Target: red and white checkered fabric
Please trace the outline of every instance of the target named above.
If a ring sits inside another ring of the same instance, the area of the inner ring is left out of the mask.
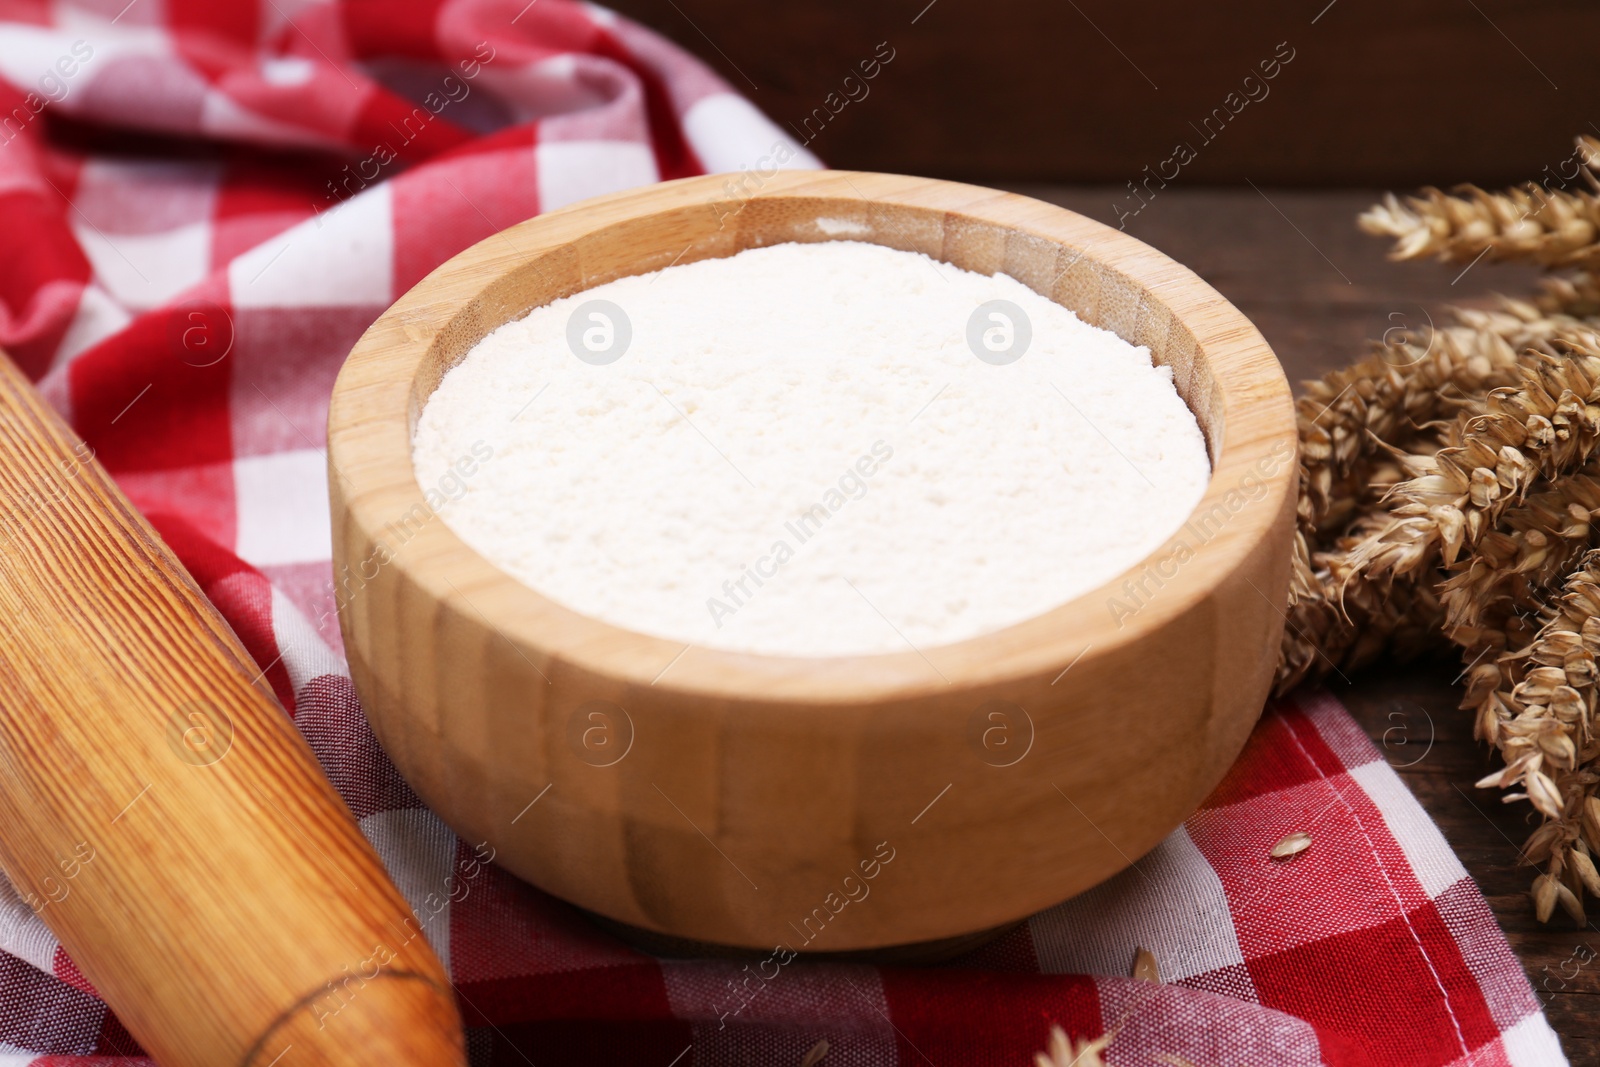
[[[739,963],[653,960],[597,932],[571,909],[492,867],[445,891],[472,855],[402,782],[369,733],[341,656],[331,591],[323,426],[332,380],[352,342],[389,303],[445,258],[502,227],[582,197],[668,178],[753,165],[783,142],[797,167],[817,162],[690,56],[608,10],[561,0],[242,0],[88,0],[84,4],[0,2],[0,343],[33,375],[171,544],[250,649],[419,915],[458,988],[475,1064],[793,1064],[825,1037],[829,1064],[1027,1064],[1056,1022],[1077,1036],[1115,1030],[1110,1062],[1142,1065],[1161,1052],[1204,1065],[1539,1065],[1565,1062],[1532,990],[1479,893],[1428,818],[1340,706],[1309,696],[1271,709],[1228,778],[1200,811],[1132,870],[950,966],[925,969],[796,964],[738,994],[749,976]],[[0,1065],[146,1063],[38,917],[0,882]],[[1316,844],[1287,863],[1268,860],[1270,846],[1294,830],[1311,830]],[[1126,979],[1135,945],[1155,953],[1165,986]]]

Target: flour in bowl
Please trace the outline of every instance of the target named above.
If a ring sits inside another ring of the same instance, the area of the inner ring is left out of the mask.
[[[1046,612],[1133,567],[1180,528],[1204,492],[1210,471],[1203,435],[1165,368],[1153,365],[1148,351],[1092,326],[1008,276],[981,276],[923,256],[857,241],[775,245],[614,281],[539,308],[487,335],[443,379],[421,414],[413,448],[420,485],[465,484],[440,518],[479,554],[549,598],[610,624],[703,647],[793,656],[868,654],[922,649],[984,634]],[[494,457],[459,478],[460,456],[485,452]]]

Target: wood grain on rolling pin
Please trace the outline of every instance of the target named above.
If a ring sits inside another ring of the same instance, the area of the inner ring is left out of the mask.
[[[464,1063],[460,1024],[446,974],[422,937],[419,924],[241,644],[160,540],[8,359],[0,360],[0,865],[135,1037],[162,1066]]]

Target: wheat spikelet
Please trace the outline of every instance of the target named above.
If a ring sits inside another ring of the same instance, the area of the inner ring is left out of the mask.
[[[1562,584],[1558,597],[1541,611],[1539,629],[1527,646],[1472,668],[1462,706],[1475,714],[1476,732],[1500,749],[1505,766],[1478,782],[1481,787],[1523,790],[1507,794],[1506,800],[1527,799],[1546,818],[1523,846],[1525,860],[1544,869],[1530,888],[1538,919],[1548,922],[1557,904],[1581,925],[1584,921],[1583,894],[1600,898],[1600,877],[1591,856],[1600,845],[1600,800],[1594,793],[1600,778],[1600,741],[1595,740],[1596,656],[1600,651],[1600,551],[1589,550]]]
[[[1409,453],[1398,458],[1410,477],[1396,485],[1389,497],[1389,521],[1349,551],[1346,561],[1351,575],[1409,574],[1440,563],[1448,567],[1496,527],[1507,508],[1522,503],[1534,483],[1572,473],[1586,465],[1600,447],[1600,354],[1574,346],[1565,357],[1534,353],[1517,364],[1518,384],[1491,389],[1484,401],[1461,412],[1447,434],[1448,444],[1433,453]]]
[[[1565,339],[1545,336],[1552,349],[1570,348],[1566,357],[1535,350],[1501,361],[1477,380],[1488,392],[1480,399],[1462,398],[1456,418],[1425,451],[1402,453],[1380,441],[1409,477],[1388,482],[1363,471],[1370,494],[1391,486],[1381,499],[1354,496],[1343,506],[1356,515],[1346,534],[1321,551],[1315,547],[1320,530],[1306,520],[1336,510],[1319,497],[1315,470],[1303,471],[1301,530],[1297,541],[1287,629],[1277,680],[1280,693],[1306,679],[1358,668],[1389,652],[1402,658],[1423,650],[1441,627],[1475,654],[1501,634],[1467,603],[1475,593],[1526,603],[1535,578],[1551,580],[1550,568],[1571,559],[1571,542],[1586,537],[1592,504],[1578,485],[1571,500],[1540,499],[1529,505],[1525,498],[1534,483],[1583,467],[1600,448],[1600,408],[1591,403],[1600,382],[1600,358]],[[1485,325],[1473,332],[1480,350],[1498,351],[1504,334]],[[1517,520],[1499,530],[1509,511]],[[1584,506],[1581,523],[1570,510]],[[1454,566],[1457,574],[1448,579],[1442,569]],[[1483,600],[1485,613],[1497,598]]]
[[[1600,245],[1600,139],[1578,139],[1585,189],[1548,189],[1530,185],[1497,194],[1466,186],[1450,194],[1431,189],[1402,201],[1392,195],[1360,217],[1362,229],[1395,239],[1392,258],[1509,259],[1580,268],[1565,277],[1546,278],[1530,300],[1502,299],[1488,310],[1459,310],[1447,328],[1379,347],[1367,358],[1307,386],[1298,407],[1302,465],[1289,614],[1277,679],[1280,691],[1303,679],[1355,667],[1383,655],[1405,655],[1443,638],[1459,646],[1467,665],[1463,707],[1474,715],[1476,734],[1500,750],[1504,765],[1477,784],[1506,790],[1506,801],[1527,800],[1544,818],[1523,847],[1526,859],[1541,868],[1529,891],[1540,922],[1561,911],[1584,924],[1584,895],[1600,898],[1600,739],[1595,728],[1600,646]]]
[[[1327,567],[1330,560],[1337,562],[1339,552],[1319,553],[1311,564],[1297,559],[1291,585],[1304,582],[1306,587],[1292,594],[1274,691],[1285,692],[1302,682],[1332,674],[1345,675],[1386,656],[1404,660],[1442,643],[1440,629],[1443,613],[1435,582],[1389,576],[1374,582],[1353,582],[1341,591],[1343,576]],[[1310,569],[1320,563],[1323,569]]]
[[[1052,1025],[1047,1050],[1035,1054],[1035,1067],[1106,1067],[1102,1053],[1115,1037],[1115,1032],[1109,1032],[1095,1039],[1073,1040],[1059,1025]]]
[[[1391,194],[1359,217],[1359,226],[1368,233],[1394,239],[1390,258],[1404,260],[1432,257],[1455,262],[1474,262],[1481,258],[1531,262],[1549,266],[1584,266],[1600,262],[1600,182],[1593,173],[1600,162],[1600,142],[1584,135],[1576,140],[1579,172],[1589,189],[1551,188],[1531,183],[1495,194],[1467,184],[1447,193],[1431,187],[1403,200]]]
[[[1454,314],[1462,328],[1497,338],[1520,356],[1530,350],[1559,356],[1569,346],[1593,350],[1600,349],[1600,321],[1561,311],[1547,310],[1534,301],[1524,301],[1501,297],[1496,307],[1491,309],[1456,309]]]
[[[1302,529],[1317,530],[1341,525],[1354,513],[1356,490],[1369,482],[1367,467],[1376,460],[1388,461],[1383,445],[1401,445],[1428,433],[1428,425],[1453,414],[1461,404],[1491,388],[1513,382],[1518,350],[1529,346],[1525,337],[1540,334],[1540,322],[1508,314],[1495,320],[1428,331],[1420,343],[1409,337],[1376,346],[1368,356],[1350,366],[1305,384],[1296,405],[1303,469]],[[1554,327],[1544,341],[1556,339]]]
[[[1360,216],[1359,225],[1368,233],[1394,239],[1391,259],[1404,260],[1432,257],[1447,261],[1475,262],[1479,259],[1524,261],[1550,266],[1583,266],[1600,262],[1600,184],[1593,172],[1600,159],[1600,143],[1589,137],[1579,137],[1576,152],[1588,189],[1551,188],[1532,183],[1494,194],[1472,185],[1461,186],[1449,193],[1431,187],[1403,201],[1392,194]]]
[[[1595,242],[1600,229],[1600,198],[1588,191],[1551,190],[1532,184],[1521,188],[1493,194],[1474,186],[1462,186],[1450,193],[1432,188],[1403,202],[1391,194],[1359,218],[1365,232],[1394,238],[1391,259],[1403,260],[1432,257],[1447,261],[1473,262],[1479,259],[1525,261],[1550,266],[1583,266],[1600,262],[1600,245]]]
[[[1482,537],[1473,555],[1463,561],[1440,587],[1439,594],[1444,610],[1443,631],[1473,659],[1486,650],[1496,652],[1520,647],[1533,637],[1532,629],[1547,603],[1546,594],[1571,573],[1589,548],[1600,509],[1600,468],[1592,464],[1585,472],[1557,480],[1547,489],[1533,495],[1522,505],[1507,510],[1499,526]]]
[[[1518,381],[1522,360],[1512,342],[1535,340],[1548,347],[1577,330],[1541,316],[1538,310],[1521,306],[1428,333],[1423,344],[1409,338],[1382,345],[1352,366],[1306,384],[1296,407],[1301,451],[1300,494],[1285,642],[1274,687],[1281,693],[1306,680],[1359,667],[1387,652],[1404,658],[1435,644],[1441,618],[1438,598],[1420,574],[1374,576],[1372,582],[1346,559],[1354,547],[1386,530],[1386,522],[1369,521],[1371,516],[1388,516],[1382,501],[1405,473],[1394,451],[1400,445],[1434,453],[1443,441],[1437,422],[1475,404],[1486,391]]]
[[[1579,317],[1592,317],[1600,315],[1600,281],[1589,271],[1583,270],[1567,276],[1548,277],[1541,279],[1532,302],[1543,314]]]

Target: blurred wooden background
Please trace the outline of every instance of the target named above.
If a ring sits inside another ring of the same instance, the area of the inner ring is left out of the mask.
[[[758,5],[747,0],[611,0],[609,5],[669,36],[704,59],[780,124],[798,126],[834,92],[836,110],[810,146],[830,165],[990,182],[1124,182],[1162,164],[1181,140],[1197,151],[1181,183],[1254,182],[1259,185],[1408,185],[1470,181],[1499,184],[1535,178],[1568,157],[1576,132],[1600,133],[1600,74],[1593,43],[1600,38],[1600,6],[1578,0],[1419,0],[1402,4],[1355,0],[1243,0],[1227,4],[1098,0],[802,0]],[[1285,41],[1295,57],[1225,124],[1214,120],[1210,142],[1196,128],[1235,91],[1246,101],[1244,82]],[[883,41],[894,50],[894,59],[862,86],[843,84]]]

